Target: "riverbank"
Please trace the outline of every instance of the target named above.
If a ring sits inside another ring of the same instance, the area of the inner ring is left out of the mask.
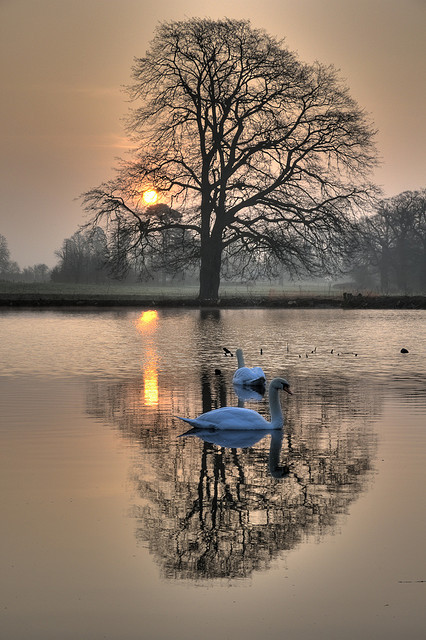
[[[201,305],[195,296],[177,296],[146,292],[135,294],[124,293],[64,292],[59,293],[35,291],[7,292],[0,292],[0,307],[19,308],[39,308],[72,307],[87,308],[91,307],[102,308],[127,307],[179,307],[194,308],[205,307],[230,308],[320,308],[397,309],[426,309],[426,296],[389,296],[367,295],[346,293],[332,296],[299,294],[295,295],[281,294],[274,291],[274,294],[228,295],[220,299],[217,304],[211,304]]]

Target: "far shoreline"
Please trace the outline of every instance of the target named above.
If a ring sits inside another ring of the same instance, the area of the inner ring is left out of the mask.
[[[197,298],[193,297],[154,296],[146,295],[94,294],[68,293],[64,294],[40,293],[20,293],[2,292],[0,296],[0,305],[1,309],[10,308],[62,308],[66,307],[75,308],[90,308],[103,309],[122,307],[194,308],[205,309],[209,308],[222,309],[247,308],[314,309],[391,309],[399,310],[406,309],[419,310],[426,309],[426,296],[392,295],[370,295],[344,293],[340,296],[302,295],[285,295],[277,294],[273,296],[268,295],[246,296],[242,295],[232,296],[228,295],[217,302],[205,303],[201,304]]]

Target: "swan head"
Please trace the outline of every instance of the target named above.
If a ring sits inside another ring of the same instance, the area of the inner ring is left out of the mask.
[[[270,389],[273,389],[282,390],[289,394],[289,395],[293,395],[293,393],[290,388],[290,385],[286,379],[277,377],[273,379],[270,384]]]

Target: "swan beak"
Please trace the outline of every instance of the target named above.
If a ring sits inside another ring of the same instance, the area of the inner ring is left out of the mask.
[[[293,392],[291,391],[289,386],[285,386],[284,385],[283,390],[290,395],[293,395]]]

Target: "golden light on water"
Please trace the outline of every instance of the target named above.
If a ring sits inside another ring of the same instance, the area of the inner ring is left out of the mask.
[[[143,312],[137,319],[135,324],[138,329],[143,330],[147,328],[148,326],[153,324],[158,318],[158,312],[155,310],[149,310]]]
[[[156,203],[158,201],[159,195],[157,191],[153,189],[150,189],[143,192],[143,197],[142,195],[143,200],[146,205],[152,205]]]
[[[144,337],[145,345],[145,350],[143,370],[143,401],[146,406],[154,406],[158,405],[159,392],[158,385],[158,368],[157,363],[158,359],[157,352],[155,345],[154,337],[157,326],[158,312],[152,309],[142,312],[134,322],[136,327]]]
[[[149,406],[153,406],[158,405],[158,375],[156,363],[155,361],[151,361],[144,369],[144,401],[145,405]]]

